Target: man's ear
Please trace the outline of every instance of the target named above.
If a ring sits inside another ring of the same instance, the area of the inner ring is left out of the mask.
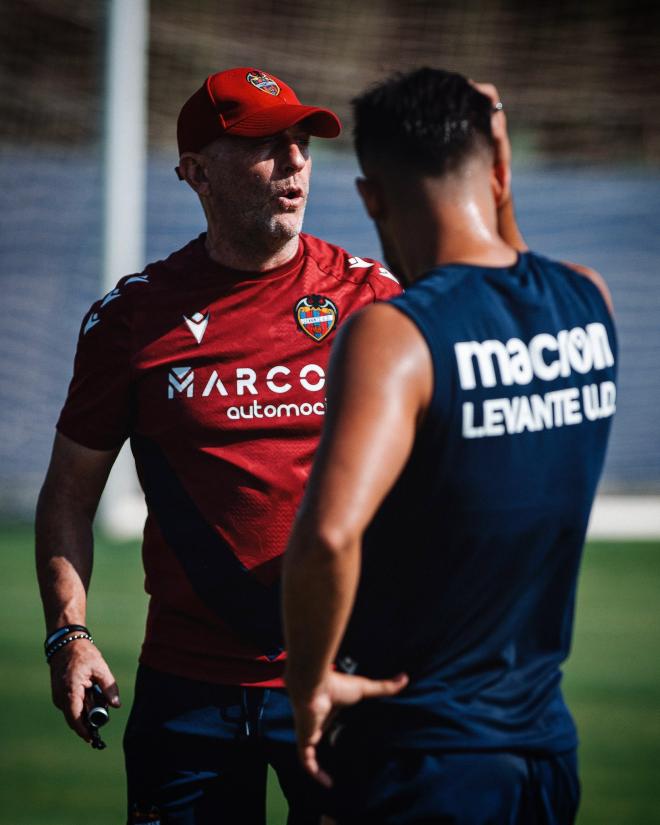
[[[186,153],[181,156],[177,172],[180,179],[186,181],[191,188],[199,195],[207,195],[210,191],[210,184],[205,169],[203,156],[195,153]]]
[[[495,159],[491,168],[491,187],[496,206],[499,208],[509,200],[511,192],[511,172],[510,165]]]
[[[356,186],[369,216],[372,220],[380,220],[384,217],[385,205],[380,185],[374,180],[360,177],[356,179]]]

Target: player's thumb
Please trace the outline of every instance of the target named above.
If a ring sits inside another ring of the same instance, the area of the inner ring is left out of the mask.
[[[390,679],[377,680],[365,679],[363,698],[371,698],[394,695],[402,691],[409,684],[409,677],[404,672]]]
[[[116,681],[110,670],[106,667],[98,669],[94,676],[94,680],[100,687],[109,704],[114,707],[121,707],[121,701],[118,686]]]

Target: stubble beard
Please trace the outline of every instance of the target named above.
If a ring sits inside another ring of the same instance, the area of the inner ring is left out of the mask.
[[[304,206],[294,212],[281,212],[245,213],[239,217],[243,219],[236,222],[240,224],[237,234],[240,238],[243,245],[256,253],[274,253],[280,250],[297,238],[301,234],[305,208]]]
[[[208,223],[215,227],[215,234],[222,246],[227,248],[232,258],[237,256],[241,259],[247,257],[257,260],[264,260],[285,250],[293,256],[297,249],[297,240],[301,232],[305,210],[307,191],[303,203],[298,209],[286,211],[279,207],[277,200],[270,197],[268,192],[263,191],[259,194],[244,190],[239,197],[241,187],[237,184],[229,194],[226,186],[221,196],[210,197],[204,206]]]

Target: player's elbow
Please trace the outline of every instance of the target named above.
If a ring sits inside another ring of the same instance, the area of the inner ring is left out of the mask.
[[[346,525],[333,525],[320,525],[315,534],[315,543],[317,547],[317,552],[324,557],[330,559],[342,558],[347,555],[355,548],[359,541],[360,537],[356,530],[351,529]]]
[[[302,518],[296,526],[289,549],[292,554],[313,558],[316,563],[333,563],[350,555],[358,548],[361,536],[359,530],[348,524],[338,524],[321,520],[312,522]]]

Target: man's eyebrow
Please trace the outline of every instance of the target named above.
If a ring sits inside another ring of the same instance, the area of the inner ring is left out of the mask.
[[[311,133],[307,129],[300,125],[295,125],[284,131],[280,134],[284,134],[288,133],[294,137],[299,138],[303,138],[307,139],[311,138]]]

